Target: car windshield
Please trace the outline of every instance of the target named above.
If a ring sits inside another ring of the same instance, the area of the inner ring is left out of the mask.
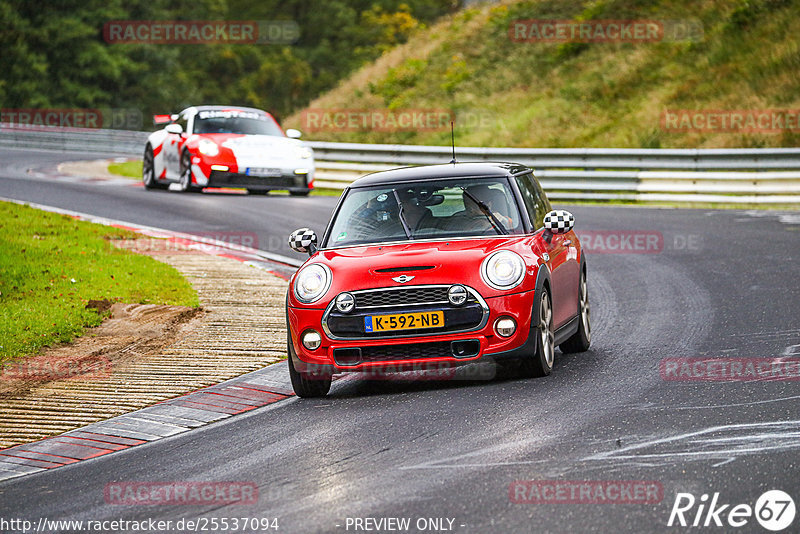
[[[242,111],[213,111],[200,111],[197,115],[194,122],[194,134],[226,133],[256,135],[284,136],[283,132],[271,117],[261,113]]]
[[[329,232],[325,247],[333,247],[407,240],[519,234],[524,231],[517,206],[507,180],[500,178],[470,178],[420,182],[351,189],[345,197]]]

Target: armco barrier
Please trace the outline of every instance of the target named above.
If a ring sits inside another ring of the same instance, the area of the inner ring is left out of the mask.
[[[551,198],[558,200],[614,200],[691,202],[800,204],[800,148],[732,149],[620,149],[600,148],[568,149],[541,149],[482,147],[456,147],[459,161],[514,161],[532,167]],[[343,188],[362,174],[401,166],[446,163],[452,158],[451,147],[435,146],[307,142],[315,151],[316,169],[315,184],[319,187]],[[0,124],[0,147],[5,146],[102,153],[112,155],[141,156],[148,133],[121,130],[73,129],[38,127],[5,127]]]

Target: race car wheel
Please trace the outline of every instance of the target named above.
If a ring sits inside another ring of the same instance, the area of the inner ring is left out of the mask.
[[[181,160],[181,171],[179,183],[180,191],[185,192],[198,192],[202,189],[192,185],[191,182],[191,156],[188,151],[184,151]]]
[[[154,157],[152,149],[148,144],[145,150],[143,158],[142,174],[144,187],[148,190],[161,189],[167,189],[169,185],[159,183],[155,176]]]
[[[531,377],[539,377],[548,375],[551,373],[554,361],[554,339],[552,305],[547,288],[543,287],[541,291],[536,313],[534,320],[538,321],[538,335],[536,352],[528,357],[523,359],[521,363],[521,368],[523,375]]]
[[[293,389],[298,397],[311,398],[325,397],[329,391],[332,381],[330,375],[324,374],[314,374],[296,371],[293,360],[296,356],[291,339],[287,334],[287,336],[287,348],[288,358],[287,358],[290,376]]]
[[[585,269],[581,275],[579,289],[579,324],[578,331],[559,346],[563,353],[570,353],[583,352],[589,349],[591,338],[590,309],[586,274]]]

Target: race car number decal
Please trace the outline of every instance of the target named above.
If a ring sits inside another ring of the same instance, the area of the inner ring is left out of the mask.
[[[372,316],[367,316],[364,318],[365,324],[365,332],[369,333],[374,332],[427,328],[435,328],[444,326],[444,315],[442,311],[435,311],[433,312],[420,312],[399,314]]]

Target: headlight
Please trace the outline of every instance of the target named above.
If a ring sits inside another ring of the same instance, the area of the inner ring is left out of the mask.
[[[303,146],[298,149],[297,154],[299,158],[304,159],[308,159],[313,157],[313,150],[309,147]]]
[[[320,299],[327,291],[330,286],[332,278],[330,271],[326,266],[319,264],[312,264],[302,269],[297,275],[294,282],[294,288],[295,296],[302,302],[306,304],[312,303]]]
[[[202,154],[213,157],[219,155],[219,149],[218,145],[214,142],[208,139],[203,138],[199,142],[198,147],[198,151]]]
[[[517,254],[507,250],[495,252],[482,263],[481,272],[482,277],[487,284],[494,289],[505,290],[510,289],[518,285],[522,282],[526,270],[524,260]]]

